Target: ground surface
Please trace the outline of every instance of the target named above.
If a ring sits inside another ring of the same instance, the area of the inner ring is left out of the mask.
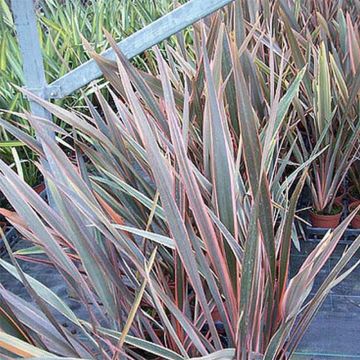
[[[300,345],[294,360],[312,359],[317,360],[360,359],[360,265],[346,280],[333,289],[309,328]],[[79,303],[68,298],[67,290],[56,272],[47,266],[21,262],[24,272],[33,276],[57,293],[62,299],[66,299],[67,304],[81,317],[86,315]],[[0,281],[4,286],[25,299],[30,299],[21,284],[0,267]],[[295,273],[315,244],[308,242],[301,242],[302,251],[293,250],[291,264],[292,273]],[[314,290],[318,287],[322,280],[326,277],[333,265],[339,258],[344,250],[344,246],[340,244],[316,280]],[[27,241],[20,241],[14,246],[14,250],[28,246]],[[354,264],[360,257],[359,252],[348,266]],[[65,322],[65,318],[60,320]]]
[[[294,359],[312,359],[316,360],[347,359],[360,359],[360,266],[358,266],[351,275],[331,291],[309,328],[300,345],[297,353],[302,355],[295,356]],[[330,270],[338,260],[344,250],[345,245],[338,245],[336,250],[319,275],[314,286],[314,292],[322,281],[328,274]],[[316,244],[302,242],[302,250],[299,254],[295,249],[292,254],[292,274],[297,270],[304,260],[307,253],[309,253]],[[350,267],[360,259],[360,252],[359,251],[346,268]]]

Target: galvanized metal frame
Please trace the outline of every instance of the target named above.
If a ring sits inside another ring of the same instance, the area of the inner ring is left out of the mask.
[[[23,69],[25,85],[28,89],[40,97],[46,99],[45,93],[47,86],[45,75],[43,59],[40,45],[33,0],[11,0],[11,6],[19,44],[23,62]],[[48,111],[36,102],[30,100],[30,109],[32,114],[45,119],[51,120],[52,116]],[[47,157],[47,161],[40,159],[44,168],[51,171],[54,163],[51,154],[44,149]],[[53,199],[47,186],[46,188],[47,197],[50,205],[53,206]],[[55,138],[55,133],[47,128],[42,130],[53,138]]]
[[[150,24],[117,44],[126,57],[130,59],[173,35],[233,1],[234,0],[190,0],[190,1]],[[71,71],[48,86],[45,93],[48,98],[61,98],[66,96],[77,90],[97,78],[101,76],[101,71],[94,60],[90,60]],[[100,55],[108,59],[115,59],[115,55],[113,49],[109,49]]]
[[[47,86],[41,49],[39,41],[39,36],[36,24],[36,17],[33,0],[11,0],[11,6],[16,28],[17,36],[23,61],[23,69],[25,84],[26,87],[34,93],[43,98],[46,98],[45,94],[45,90]],[[30,101],[30,108],[33,113],[40,117],[51,119],[51,114],[35,102]]]
[[[70,94],[91,82],[95,79],[101,76],[101,71],[94,60],[90,60],[71,71],[49,85],[46,82],[43,62],[36,24],[36,18],[33,0],[11,0],[11,4],[23,61],[23,65],[25,84],[27,88],[45,99],[53,99],[62,98]],[[188,2],[150,24],[117,44],[127,58],[130,59],[194,23],[233,1],[234,0],[189,0]],[[36,115],[41,117],[50,118],[50,114],[44,109],[34,102],[30,102],[32,112]],[[113,60],[115,56],[113,49],[109,49],[100,55]]]

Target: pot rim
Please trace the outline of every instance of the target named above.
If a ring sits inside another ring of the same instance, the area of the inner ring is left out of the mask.
[[[348,207],[349,211],[352,211],[350,212],[354,211],[354,209],[360,205],[360,200],[358,201],[356,201],[349,204]],[[360,216],[360,214],[356,214],[355,216]]]
[[[343,204],[340,203],[336,203],[336,205],[341,206],[341,211],[339,213],[335,214],[318,214],[314,212],[313,207],[310,211],[311,216],[313,216],[319,218],[327,218],[325,219],[341,217],[342,214],[344,210],[344,208]]]

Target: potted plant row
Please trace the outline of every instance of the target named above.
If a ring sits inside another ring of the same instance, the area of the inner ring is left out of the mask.
[[[323,208],[314,206],[313,207],[310,213],[310,218],[311,222],[314,227],[323,228],[333,228],[338,225],[345,208],[344,201],[346,199],[348,206],[348,211],[349,213],[355,210],[360,203],[359,189],[358,184],[352,184],[346,192],[344,185],[340,187],[341,191],[342,192],[331,199],[328,205]],[[360,213],[355,216],[351,223],[351,227],[356,229],[360,229]]]
[[[343,200],[345,196],[356,201],[358,187],[354,184],[360,180],[356,173],[355,161],[358,157],[359,147],[360,123],[355,107],[335,103],[334,93],[337,86],[333,67],[329,66],[331,57],[324,44],[321,44],[319,52],[315,57],[316,65],[313,80],[313,86],[314,92],[308,105],[314,110],[307,115],[305,131],[298,131],[299,145],[297,153],[301,161],[313,159],[308,176],[308,185],[311,191],[312,205],[310,212],[310,220],[313,227],[320,228],[333,228],[338,225],[345,209]],[[353,186],[347,194],[343,185],[346,177],[350,173],[350,169],[354,176]]]

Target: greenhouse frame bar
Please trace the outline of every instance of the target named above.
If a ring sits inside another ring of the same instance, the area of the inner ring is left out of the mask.
[[[24,84],[27,89],[41,98],[46,100],[63,98],[101,76],[102,72],[94,60],[90,60],[74,69],[52,83],[47,85],[42,54],[37,27],[37,23],[34,0],[11,0],[11,6],[23,63]],[[175,34],[233,1],[234,0],[189,0],[188,2],[160,18],[117,44],[124,56],[130,59]],[[35,101],[30,100],[30,110],[34,116],[51,120],[51,114]],[[110,48],[100,55],[111,60],[115,59],[114,49]],[[49,163],[42,164],[51,171],[52,165],[51,154],[45,153]],[[43,129],[54,139],[56,134],[48,129]],[[53,198],[47,189],[47,195],[51,206]],[[41,135],[38,140],[41,142]]]
[[[17,34],[23,60],[23,65],[25,85],[28,89],[44,99],[57,99],[65,97],[101,76],[101,71],[94,60],[90,60],[48,85],[45,79],[44,67],[36,24],[36,17],[33,0],[12,0],[11,2]],[[232,2],[234,0],[189,0],[188,2],[167,14],[130,36],[118,43],[118,46],[125,56],[130,59],[182,30],[219,9]],[[31,109],[35,116],[49,116],[37,106],[31,103]],[[111,60],[115,59],[114,50],[110,48],[101,54],[104,57]]]

